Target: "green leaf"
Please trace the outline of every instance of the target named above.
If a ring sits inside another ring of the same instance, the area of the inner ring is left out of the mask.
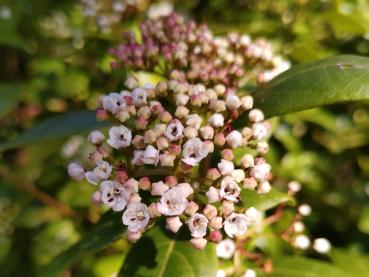
[[[361,254],[356,252],[338,249],[334,249],[331,253],[331,258],[335,265],[347,273],[347,276],[353,276],[351,277],[362,276],[369,276],[369,256]]]
[[[369,204],[367,204],[361,209],[360,214],[358,225],[359,230],[364,233],[367,234],[369,234]]]
[[[18,136],[14,139],[0,145],[0,151],[2,151],[21,146],[63,138],[78,134],[84,133],[110,125],[108,122],[100,122],[96,121],[94,112],[90,111],[84,111],[80,112],[76,112],[58,115],[48,119],[35,127]]]
[[[260,277],[264,276],[267,277],[316,277],[322,277],[320,276],[329,277],[348,277],[346,273],[340,269],[329,263],[307,258],[299,257],[280,257],[274,261],[273,266],[273,272],[269,273],[258,272],[257,276]]]
[[[217,259],[215,251],[215,244],[209,242],[204,250],[200,251],[194,249],[189,241],[190,238],[183,233],[184,229],[177,235],[173,235],[162,229],[157,225],[146,233],[144,237],[139,240],[128,254],[119,276],[128,276],[133,277],[137,276],[144,277],[149,277],[153,276],[160,277],[170,277],[174,276],[179,277],[215,277],[217,270]]]
[[[82,239],[74,245],[64,252],[58,256],[48,265],[40,270],[39,276],[56,276],[64,270],[65,270],[78,260],[82,255],[88,252],[94,252],[102,249],[108,245],[120,239],[125,228],[121,220],[121,214],[119,213],[107,212],[101,219],[97,224],[92,227],[91,231],[84,235]]]
[[[267,117],[271,117],[284,114],[336,103],[365,100],[369,100],[369,58],[351,55],[346,55],[342,56],[337,56],[306,64],[296,66],[283,73],[257,90],[254,95],[255,99],[255,106],[262,109]],[[245,121],[245,114],[238,121]]]
[[[5,83],[1,83],[3,84],[0,84],[0,118],[6,115],[16,104],[21,94],[22,90],[22,86],[18,84]]]
[[[244,206],[245,207],[254,207],[262,211],[264,211],[272,208],[282,203],[285,203],[294,204],[294,199],[290,196],[284,193],[280,192],[274,188],[272,188],[270,192],[265,194],[260,194],[255,191],[256,190],[251,190],[245,189],[241,191],[241,199]]]

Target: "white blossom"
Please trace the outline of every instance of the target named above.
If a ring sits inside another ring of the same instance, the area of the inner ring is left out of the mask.
[[[182,155],[183,156],[182,161],[187,164],[192,166],[196,166],[203,159],[209,154],[208,149],[205,143],[198,138],[192,138],[187,141],[183,146],[183,150]]]
[[[296,236],[293,243],[295,247],[300,249],[305,250],[309,248],[311,243],[310,244],[310,239],[305,235],[301,234]]]
[[[271,168],[271,167],[269,164],[265,163],[260,163],[262,164],[258,164],[251,168],[250,172],[250,176],[255,178],[256,179],[260,180],[264,180],[268,178]]]
[[[298,211],[301,215],[305,216],[309,216],[311,213],[311,206],[310,206],[307,204],[303,204],[298,207]]]
[[[156,166],[159,161],[159,150],[158,150],[154,147],[152,145],[148,145],[144,151],[141,157],[141,160],[146,164],[151,164]]]
[[[123,224],[128,226],[128,230],[131,232],[137,232],[143,230],[148,224],[150,217],[148,211],[148,209],[146,205],[142,203],[134,203],[129,205],[123,214],[122,221],[123,219]]]
[[[228,259],[232,258],[235,252],[236,248],[235,242],[231,239],[227,238],[223,240],[216,246],[216,253],[218,257],[224,259]]]
[[[242,135],[239,131],[235,130],[231,131],[226,137],[227,142],[232,148],[236,148],[240,146],[241,146],[242,142]]]
[[[237,202],[239,201],[239,197],[241,190],[239,186],[237,184],[232,177],[228,176],[227,176],[223,178],[221,182],[220,197],[226,199],[230,201]]]
[[[118,93],[114,92],[108,95],[104,96],[102,101],[103,103],[103,108],[107,111],[112,112],[110,113],[115,114],[125,109],[126,107],[126,103],[122,95]]]
[[[131,164],[136,165],[144,165],[144,161],[143,163],[142,158],[144,151],[142,150],[134,150],[133,153],[133,157],[131,161]]]
[[[220,197],[219,192],[219,190],[212,186],[211,186],[207,192],[206,191],[206,195],[208,199],[209,204],[210,203],[213,203],[219,201]]]
[[[131,142],[132,138],[132,133],[129,129],[122,125],[118,126],[115,126],[109,129],[109,138],[107,141],[109,145],[116,149],[125,148],[129,146]]]
[[[147,93],[145,89],[141,88],[137,88],[133,90],[131,95],[132,97],[132,101],[133,105],[138,106],[142,106],[146,104],[147,102]]]
[[[68,173],[71,178],[77,181],[79,181],[83,180],[85,176],[85,172],[83,168],[83,167],[76,163],[70,163],[68,166]]]
[[[180,121],[176,119],[170,122],[167,127],[164,134],[170,141],[176,141],[182,138],[183,137],[183,133],[184,127]]]
[[[325,254],[329,252],[331,249],[331,243],[325,238],[317,238],[316,240],[315,238],[313,245],[313,249],[319,253]]]
[[[174,216],[182,214],[186,208],[188,204],[188,201],[184,195],[182,189],[177,187],[173,187],[165,192],[162,196],[159,203],[157,203],[157,208],[160,213],[164,215],[170,216]]]
[[[122,211],[126,206],[128,201],[131,194],[131,193],[118,182],[116,181],[112,181],[108,180],[101,183],[100,187],[101,197],[101,201],[106,205],[111,208],[115,211]]]
[[[112,166],[107,162],[102,160],[98,160],[96,163],[97,166],[95,167],[93,171],[89,171],[85,173],[85,176],[88,182],[95,185],[102,181],[107,179],[110,177],[112,170]]]
[[[224,223],[224,230],[228,236],[232,238],[235,236],[243,235],[247,231],[248,223],[247,217],[243,214],[232,213],[232,214],[227,217]]]
[[[201,125],[202,121],[202,118],[197,114],[191,114],[187,116],[187,118],[186,125],[192,127],[196,128],[194,129],[199,129]]]
[[[202,214],[196,213],[190,218],[190,219],[187,223],[189,227],[192,237],[198,238],[206,236],[207,226],[209,222],[208,218]]]
[[[245,178],[245,171],[241,169],[237,169],[233,171],[231,175],[236,182],[238,183],[244,180]]]
[[[221,162],[218,163],[218,168],[221,174],[224,175],[231,175],[234,170],[234,163],[231,161],[229,161],[222,159]]]
[[[170,188],[162,181],[158,181],[160,182],[154,182],[152,183],[152,187],[151,194],[154,195],[161,196]]]
[[[245,212],[245,214],[248,220],[249,224],[254,223],[259,218],[260,214],[260,213],[255,207],[252,207],[248,208]]]

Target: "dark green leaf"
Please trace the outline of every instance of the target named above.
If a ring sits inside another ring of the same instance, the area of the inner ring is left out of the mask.
[[[104,122],[100,122],[96,121],[95,117],[95,113],[91,111],[84,111],[80,112],[76,112],[67,114],[62,114],[51,118],[41,123],[35,127],[29,130],[10,141],[0,144],[0,152],[11,148],[57,139],[68,137],[76,134],[80,134],[107,126],[110,123]]]
[[[341,56],[337,56],[306,64],[295,66],[280,75],[268,83],[257,89],[254,95],[255,99],[255,106],[263,110],[267,118],[270,117],[336,103],[365,100],[369,100],[369,58],[351,55],[345,55]],[[245,122],[246,114],[244,114],[233,124],[236,126],[242,126],[242,122]]]
[[[364,206],[363,206],[361,210],[358,225],[358,227],[360,231],[366,234],[369,234],[369,204],[368,204]]]
[[[257,276],[260,277],[264,276],[277,277],[322,277],[320,276],[329,277],[348,277],[346,273],[341,270],[333,265],[329,263],[301,257],[280,257],[274,261],[273,266],[273,271],[270,273],[266,273],[258,272]]]
[[[133,277],[137,276],[144,277],[149,277],[153,276],[160,277],[166,276],[167,277],[215,277],[217,270],[217,259],[215,251],[215,244],[209,242],[204,250],[200,251],[194,249],[186,236],[183,232],[176,236],[168,233],[157,226],[148,231],[142,239],[135,244],[131,251],[127,256],[125,262],[119,276],[128,276]]]
[[[330,255],[335,265],[347,273],[347,276],[353,276],[351,277],[362,276],[369,276],[369,256],[361,254],[356,252],[338,249],[334,249]]]
[[[89,233],[85,234],[81,240],[66,251],[61,254],[54,259],[50,264],[40,270],[39,276],[56,276],[64,270],[71,266],[75,262],[84,254],[87,252],[92,252],[100,250],[110,244],[120,239],[125,228],[121,220],[121,214],[119,213],[107,212],[102,218],[96,225],[95,224]]]
[[[6,115],[16,104],[21,94],[22,90],[22,86],[18,84],[14,84],[6,83],[8,84],[2,83],[4,84],[0,84],[0,118]]]
[[[265,194],[258,194],[255,190],[251,190],[245,189],[241,191],[241,199],[244,206],[245,207],[254,207],[262,211],[264,211],[272,208],[282,203],[287,203],[294,204],[294,199],[286,194],[280,192],[274,188],[272,188],[270,192]]]

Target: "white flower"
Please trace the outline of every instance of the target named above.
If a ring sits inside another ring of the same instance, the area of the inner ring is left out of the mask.
[[[298,211],[301,215],[305,216],[309,216],[311,213],[311,206],[310,206],[307,204],[303,204],[298,207]]]
[[[197,114],[191,114],[187,116],[187,118],[186,125],[192,127],[196,128],[194,129],[199,129],[201,125],[202,121],[202,118]]]
[[[235,94],[231,93],[227,95],[226,100],[226,105],[229,110],[237,110],[239,108],[240,104],[240,100]]]
[[[167,127],[164,134],[170,141],[176,141],[183,137],[183,133],[184,127],[180,121],[176,119],[170,122]]]
[[[206,191],[206,195],[208,199],[209,204],[210,203],[213,203],[219,201],[220,197],[219,192],[219,190],[212,186],[211,186],[207,192]]]
[[[224,175],[231,175],[234,170],[234,163],[231,161],[229,161],[222,159],[220,163],[218,163],[218,168],[221,174]]]
[[[142,203],[134,203],[129,205],[123,214],[122,220],[124,225],[127,225],[130,232],[137,232],[143,230],[148,224],[150,217],[148,211],[148,209],[146,205]]]
[[[260,214],[260,213],[255,207],[252,207],[248,208],[245,212],[245,214],[247,218],[249,223],[253,223],[259,218]]]
[[[224,223],[224,230],[228,236],[232,238],[235,236],[243,235],[247,231],[248,223],[247,217],[243,214],[232,213],[232,214],[227,217]]]
[[[132,101],[133,105],[138,106],[142,106],[146,104],[147,102],[147,92],[142,88],[137,88],[133,90],[131,95],[132,97]]]
[[[192,166],[196,166],[200,161],[208,155],[208,149],[205,143],[203,142],[198,138],[192,138],[187,141],[183,146],[183,150],[182,154],[183,158],[182,161],[187,164]]]
[[[83,180],[85,176],[85,172],[83,168],[83,167],[76,163],[70,163],[68,166],[68,173],[71,178],[77,181],[79,181]]]
[[[224,117],[223,115],[219,113],[216,113],[212,115],[209,119],[210,120],[208,120],[211,125],[216,128],[218,127],[222,127],[224,124]]]
[[[232,257],[234,254],[236,247],[235,242],[231,239],[228,238],[223,240],[216,246],[216,253],[219,258],[228,259],[232,258]]]
[[[105,138],[105,137],[100,131],[96,130],[94,131],[93,131],[89,134],[88,139],[89,142],[94,145],[98,145],[102,144]]]
[[[207,227],[209,220],[202,214],[197,213],[193,215],[187,223],[189,227],[192,237],[197,238],[203,237],[206,235]]]
[[[325,238],[318,238],[314,240],[313,246],[314,250],[318,252],[319,253],[325,254],[329,252],[331,249],[331,243]]]
[[[131,130],[122,125],[120,126],[115,126],[109,129],[109,138],[107,141],[109,145],[116,149],[125,148],[129,146],[131,142],[132,138],[132,135]]]
[[[182,214],[186,208],[188,204],[188,201],[184,195],[182,189],[177,187],[173,187],[165,192],[162,196],[159,203],[157,203],[157,208],[160,213],[164,215],[170,216],[174,216]]]
[[[181,189],[182,191],[182,193],[186,198],[192,194],[193,194],[194,191],[192,187],[189,183],[179,183],[176,187],[177,189]]]
[[[112,112],[110,113],[115,114],[125,109],[126,107],[126,103],[123,97],[123,96],[118,93],[113,92],[108,95],[104,96],[102,101],[103,103],[103,108],[107,111]]]
[[[310,247],[310,239],[305,235],[300,234],[302,235],[297,235],[293,243],[296,248],[301,248],[299,249],[305,250]]]
[[[131,194],[128,190],[123,187],[120,183],[116,181],[112,181],[108,180],[101,183],[100,187],[101,197],[101,201],[106,205],[111,208],[115,211],[122,211],[126,206],[129,198]]]
[[[89,171],[85,173],[85,176],[88,182],[95,185],[103,180],[105,180],[109,178],[112,171],[112,166],[107,162],[102,160],[98,160],[96,163],[96,165],[97,165],[93,171]]]
[[[141,160],[146,164],[151,164],[156,166],[159,161],[159,150],[158,150],[154,147],[152,145],[148,145],[143,153],[141,157]]]
[[[252,125],[252,135],[256,140],[260,140],[266,138],[268,134],[268,130],[264,124],[262,123],[256,123]]]
[[[236,148],[240,146],[241,146],[242,142],[242,135],[239,131],[235,130],[234,130],[228,134],[226,138],[227,142],[232,148]]]
[[[238,202],[239,201],[239,197],[241,190],[239,186],[237,184],[232,177],[228,176],[227,176],[223,178],[221,182],[220,197],[234,202]]]
[[[156,182],[152,183],[152,187],[151,194],[154,195],[161,196],[170,188],[162,181],[158,181],[160,182]]]
[[[269,164],[265,163],[260,163],[262,164],[258,164],[251,168],[250,172],[250,176],[255,178],[256,179],[261,180],[266,180],[270,172],[271,168],[271,167]]]

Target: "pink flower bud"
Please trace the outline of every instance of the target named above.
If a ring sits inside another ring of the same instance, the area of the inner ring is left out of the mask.
[[[200,96],[198,95],[192,95],[191,98],[191,104],[194,106],[200,107],[202,103],[202,100]]]
[[[96,113],[96,117],[98,121],[103,121],[108,119],[109,117],[108,113],[103,109],[98,109]]]
[[[168,166],[173,167],[174,165],[174,164],[176,157],[175,155],[172,155],[167,152],[164,153],[159,156],[159,158],[161,166]]]
[[[181,183],[177,185],[178,187],[182,189],[182,194],[183,192],[184,197],[186,197],[186,198],[192,194],[193,194],[194,191],[192,187],[189,183]]]
[[[200,129],[200,133],[202,138],[208,140],[208,139],[212,139],[214,136],[214,129],[210,126],[205,126],[201,128]]]
[[[191,216],[195,214],[199,209],[199,205],[193,201],[190,201],[187,206],[185,210],[185,213]]]
[[[136,135],[133,139],[131,143],[132,143],[133,146],[137,149],[141,149],[145,148],[146,145],[144,141],[144,137],[140,135]]]
[[[105,138],[105,137],[100,131],[96,130],[90,133],[88,137],[88,141],[92,144],[96,146],[98,146],[102,144]]]
[[[227,216],[233,212],[234,210],[234,202],[226,200],[224,200],[221,204],[220,208],[220,212],[222,216]]]
[[[135,194],[132,194],[128,202],[128,206],[129,205],[137,203],[140,203],[142,199],[138,193],[133,193]]]
[[[207,177],[206,175],[207,179],[209,179],[214,181],[216,180],[221,176],[220,172],[216,169],[218,168],[210,168],[209,170],[208,168]]]
[[[181,146],[176,144],[171,144],[169,148],[168,147],[168,152],[173,155],[178,156],[180,153],[181,155]]]
[[[116,115],[116,117],[119,121],[123,123],[123,122],[127,121],[130,117],[130,116],[129,112],[125,111],[119,111]]]
[[[116,179],[118,182],[122,184],[128,180],[128,176],[127,172],[122,170],[118,170],[116,174]]]
[[[155,131],[151,129],[146,131],[143,138],[144,138],[144,143],[147,144],[152,144],[157,141],[157,136]]]
[[[219,190],[214,187],[210,187],[208,191],[206,193],[206,197],[207,195],[208,201],[209,203],[213,203],[219,201],[220,197],[219,192]]]
[[[253,130],[250,128],[248,127],[246,127],[242,129],[242,132],[241,132],[244,139],[249,140],[253,135]]]
[[[198,250],[202,250],[206,247],[207,241],[206,239],[202,238],[192,238],[190,241],[194,248]]]
[[[175,112],[175,116],[180,119],[184,119],[187,118],[188,114],[189,114],[189,110],[184,106],[178,106]]]
[[[160,212],[158,211],[156,203],[151,203],[148,207],[148,212],[150,216],[150,218],[153,218],[161,216]]]
[[[176,185],[177,185],[178,181],[177,177],[175,176],[166,176],[165,179],[165,184],[170,187],[172,187]]]
[[[176,217],[167,217],[166,220],[166,229],[167,229],[173,232],[173,233],[177,233],[180,228],[183,224],[178,216],[174,216]]]
[[[225,101],[221,100],[213,99],[215,100],[210,100],[209,107],[212,111],[213,110],[218,113],[226,111],[226,105]]]
[[[209,237],[212,242],[219,243],[222,239],[222,235],[220,231],[218,230],[214,230],[210,232]]]
[[[127,180],[123,185],[128,191],[133,192],[138,192],[138,181],[133,178],[131,178]]]
[[[92,196],[91,201],[94,205],[98,205],[102,204],[101,196],[101,192],[99,191],[95,191],[97,192],[94,192]]]
[[[223,146],[224,145],[226,141],[225,137],[223,133],[217,133],[214,138],[214,141],[215,145],[219,146]]]
[[[163,150],[168,148],[169,146],[169,140],[165,137],[162,136],[160,137],[156,140],[156,144],[158,148],[158,149]]]
[[[160,196],[164,194],[169,188],[164,182],[160,181],[158,182],[156,182],[152,183],[152,187],[151,194],[152,195]]]
[[[128,241],[129,241],[133,243],[134,243],[140,239],[142,234],[140,231],[136,232],[127,231],[127,237]]]
[[[143,130],[147,128],[148,121],[146,120],[142,117],[137,117],[136,121],[135,119],[136,128],[140,130]]]
[[[234,155],[232,150],[230,149],[224,149],[221,154],[223,159],[225,160],[232,161],[234,159]]]
[[[184,129],[184,136],[189,139],[194,138],[198,136],[198,132],[196,128],[191,127],[187,127],[185,128]]]
[[[214,217],[211,219],[209,224],[211,228],[218,230],[222,228],[223,224],[223,218],[220,216],[216,216],[218,217]]]
[[[128,89],[132,90],[138,87],[138,81],[135,77],[131,76],[128,78],[127,79],[125,83],[125,85]]]
[[[203,214],[209,219],[211,219],[217,216],[217,208],[215,206],[208,204],[204,207]]]
[[[165,96],[167,93],[167,83],[163,81],[160,82],[156,85],[155,90],[156,94],[160,96]]]
[[[255,178],[251,177],[252,178],[245,178],[244,181],[244,188],[252,190],[256,188],[257,184],[257,180],[256,182]]]
[[[139,179],[139,189],[144,190],[150,190],[151,186],[151,183],[149,177],[143,177]]]
[[[166,111],[163,112],[163,113],[159,115],[159,119],[163,122],[165,123],[169,123],[172,119],[172,117],[170,113]]]
[[[153,114],[157,116],[158,116],[164,112],[165,110],[162,106],[158,104],[159,105],[153,105],[151,109]]]
[[[264,155],[268,152],[269,148],[269,146],[267,142],[265,141],[261,141],[263,142],[258,142],[256,145],[256,151],[262,155]]]
[[[132,105],[132,101],[133,101],[131,96],[129,95],[125,95],[123,98],[128,106]]]
[[[151,114],[151,108],[150,110],[149,106],[144,106],[140,107],[137,113],[138,116],[142,117],[146,120],[148,120],[150,118]]]

